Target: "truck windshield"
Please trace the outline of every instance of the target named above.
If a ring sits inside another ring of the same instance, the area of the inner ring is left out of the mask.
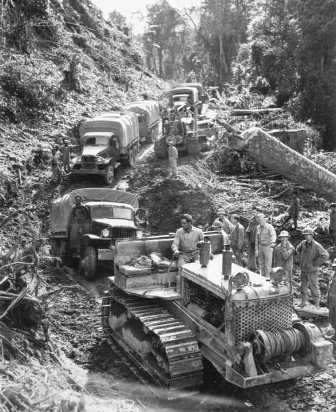
[[[111,139],[107,136],[95,136],[87,138],[87,139],[85,143],[86,145],[101,146],[105,146],[109,144],[109,139]]]
[[[92,219],[105,219],[103,218],[110,219],[108,218],[121,219],[132,220],[132,210],[127,208],[109,206],[107,205],[98,205],[91,208],[91,215]]]

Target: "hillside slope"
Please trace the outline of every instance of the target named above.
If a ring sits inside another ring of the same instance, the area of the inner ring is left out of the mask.
[[[0,59],[1,68],[0,77],[0,144],[1,150],[0,165],[2,172],[11,168],[11,160],[22,162],[26,158],[30,148],[39,141],[47,139],[55,139],[60,135],[73,136],[72,130],[81,118],[97,112],[106,111],[120,107],[127,101],[135,99],[145,91],[154,97],[160,88],[160,82],[144,69],[141,53],[141,47],[135,43],[126,28],[119,28],[103,19],[102,13],[87,0],[14,0],[6,3],[4,11],[7,23],[3,38]]]

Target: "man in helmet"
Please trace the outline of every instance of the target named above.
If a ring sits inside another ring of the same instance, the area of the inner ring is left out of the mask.
[[[217,217],[213,223],[212,226],[217,229],[217,228],[222,230],[228,235],[230,235],[234,227],[234,226],[230,221],[228,218],[228,214],[225,209],[221,208],[220,208],[217,213]]]
[[[278,235],[280,242],[274,249],[274,253],[273,257],[274,263],[274,267],[282,267],[287,274],[290,280],[292,276],[293,264],[293,257],[295,252],[295,248],[289,241],[289,234],[287,231],[283,231]]]
[[[314,301],[314,305],[319,309],[320,297],[320,293],[318,281],[320,266],[329,259],[329,254],[323,247],[321,244],[314,240],[314,233],[311,228],[307,228],[302,232],[305,238],[297,247],[296,251],[299,257],[301,272],[301,284],[302,300],[301,307],[304,307],[308,302],[308,288],[310,288],[311,294]]]

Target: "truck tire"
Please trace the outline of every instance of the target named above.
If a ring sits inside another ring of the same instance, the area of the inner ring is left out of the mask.
[[[104,177],[104,182],[106,185],[110,185],[112,184],[114,180],[115,174],[114,168],[112,164],[109,164],[106,169]]]
[[[91,246],[88,246],[84,252],[84,256],[81,260],[80,265],[80,271],[86,280],[91,280],[95,277],[97,268],[97,252],[95,248]]]

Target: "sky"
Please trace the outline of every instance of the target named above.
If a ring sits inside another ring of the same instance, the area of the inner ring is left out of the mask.
[[[157,1],[153,0],[145,0],[141,1],[131,0],[92,0],[93,3],[105,13],[103,14],[107,17],[109,12],[116,10],[123,14],[131,24],[135,33],[140,33],[144,31],[145,25],[146,6],[151,5]],[[180,9],[194,5],[199,5],[201,2],[201,0],[169,0],[169,2],[174,8]]]

